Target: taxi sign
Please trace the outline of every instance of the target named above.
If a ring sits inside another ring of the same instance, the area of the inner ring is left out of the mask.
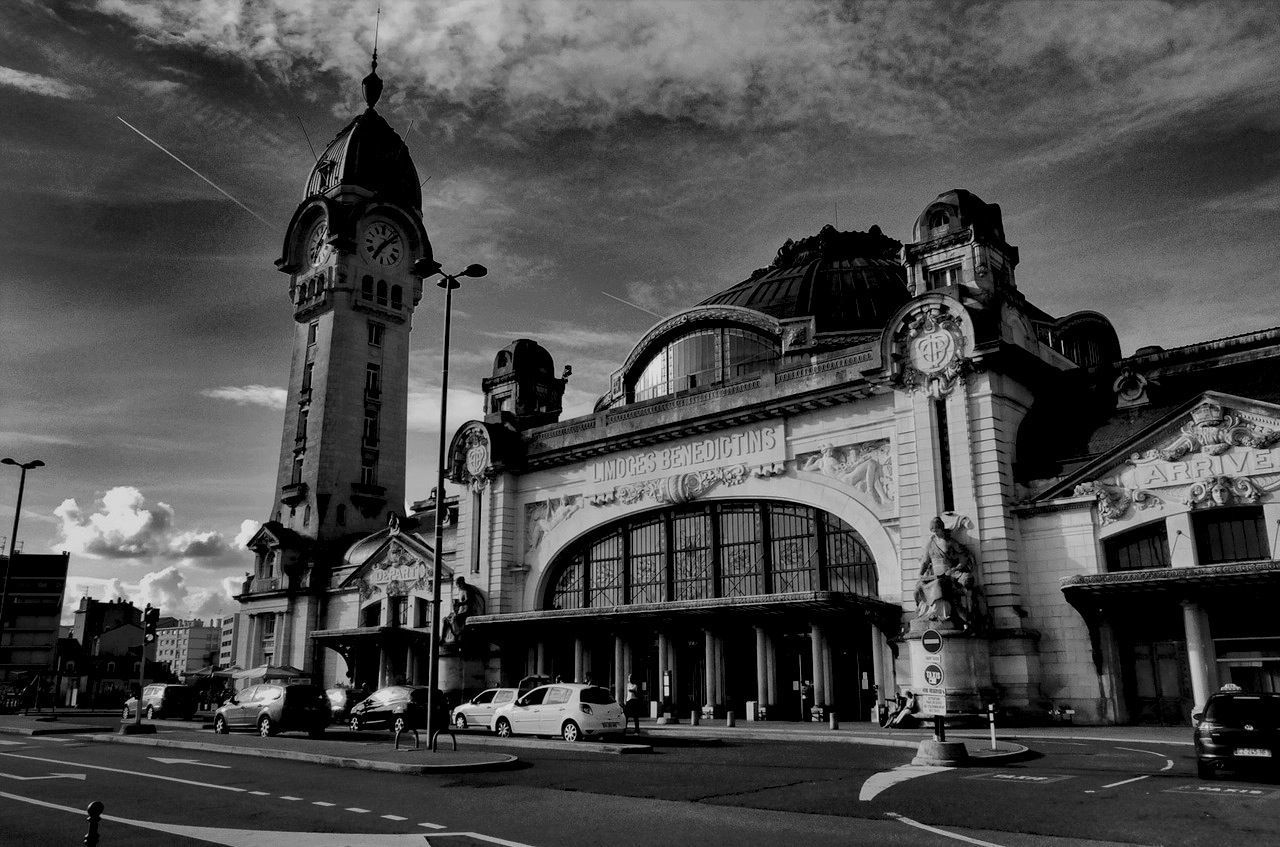
[[[943,641],[939,632],[935,630],[931,629],[925,632],[921,639],[921,645],[926,652],[932,654],[937,654],[941,652],[943,647]]]
[[[923,676],[927,685],[931,687],[937,687],[942,684],[944,677],[943,671],[939,665],[935,664],[929,664],[924,669]]]

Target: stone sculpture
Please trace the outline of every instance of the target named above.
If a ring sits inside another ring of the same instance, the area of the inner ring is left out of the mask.
[[[963,630],[972,629],[975,617],[973,599],[975,584],[972,555],[963,545],[953,539],[940,518],[935,517],[930,525],[932,534],[925,547],[921,565],[920,576],[915,591],[915,600],[917,607],[916,620],[948,622]]]

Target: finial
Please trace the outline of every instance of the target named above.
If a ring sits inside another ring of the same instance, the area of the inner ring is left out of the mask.
[[[362,87],[368,108],[373,108],[379,99],[383,89],[383,84],[376,72],[377,64],[377,47],[380,24],[380,7],[378,7],[375,25],[375,41],[372,54],[370,74],[366,76],[362,82]]]

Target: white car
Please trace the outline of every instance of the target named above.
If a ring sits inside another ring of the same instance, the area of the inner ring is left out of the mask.
[[[558,683],[535,688],[511,703],[495,710],[491,729],[500,737],[508,737],[514,734],[547,735],[559,735],[569,742],[576,742],[587,737],[625,733],[624,711],[610,691],[597,686],[577,683]]]
[[[510,703],[516,698],[518,692],[516,688],[491,688],[483,691],[470,700],[455,707],[451,713],[451,719],[456,729],[465,729],[469,727],[481,727],[486,728],[492,725],[494,713],[497,708]]]

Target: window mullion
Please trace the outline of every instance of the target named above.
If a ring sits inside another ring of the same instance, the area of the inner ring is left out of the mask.
[[[663,587],[664,601],[672,601],[675,596],[674,582],[675,578],[675,563],[674,522],[672,512],[666,511],[662,517],[664,538],[665,542],[664,546]]]
[[[621,543],[621,601],[623,605],[631,603],[631,587],[632,583],[631,564],[631,524],[623,524]]]
[[[813,583],[819,591],[829,591],[829,586],[828,569],[829,569],[825,513],[821,513],[816,510],[811,510],[815,529],[817,569],[817,577]]]
[[[774,594],[772,542],[772,535],[770,521],[770,514],[766,504],[762,502],[758,504],[756,512],[757,518],[760,522],[760,533],[762,541],[763,559],[763,578],[764,594]]]

